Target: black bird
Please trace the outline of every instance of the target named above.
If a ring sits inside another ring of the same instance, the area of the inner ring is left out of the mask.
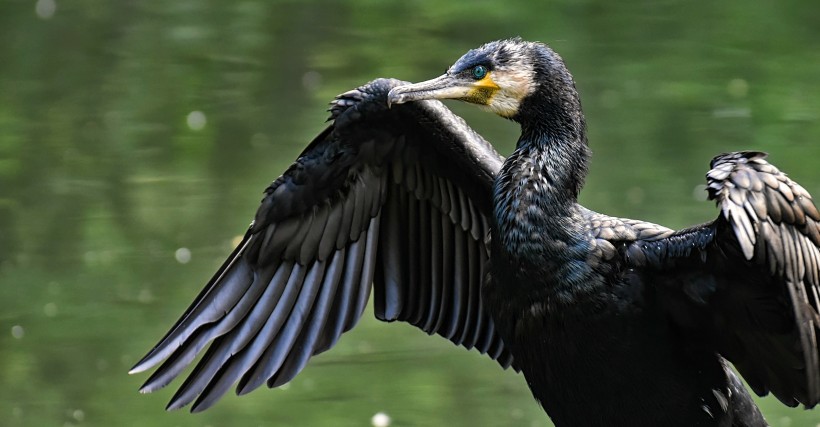
[[[308,146],[292,166],[269,186],[247,235],[177,323],[131,372],[141,372],[164,361],[141,390],[149,393],[169,383],[213,340],[199,363],[169,404],[172,409],[194,402],[193,411],[205,410],[238,380],[237,393],[244,394],[264,383],[273,388],[291,380],[313,355],[329,349],[359,319],[373,286],[376,317],[386,321],[403,320],[522,371],[535,397],[557,426],[765,426],[765,420],[727,361],[731,361],[757,395],[773,394],[786,405],[812,407],[820,400],[818,328],[820,324],[820,215],[807,192],[755,152],[728,153],[714,158],[707,179],[709,196],[721,210],[714,221],[677,231],[643,221],[610,217],[577,204],[589,159],[583,114],[573,79],[558,54],[543,44],[512,39],[488,43],[465,54],[439,78],[416,84],[380,79],[337,97],[330,110],[333,123]],[[436,99],[455,99],[478,104],[521,125],[522,132],[514,152],[506,160]]]

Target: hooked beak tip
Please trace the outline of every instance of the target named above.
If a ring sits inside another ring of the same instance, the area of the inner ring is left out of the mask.
[[[422,82],[397,86],[391,89],[387,95],[387,106],[390,107],[394,105],[407,103],[417,101],[435,99],[461,99],[469,92],[470,88],[462,84],[450,76],[445,74],[434,79]]]
[[[387,103],[387,107],[390,108],[395,104],[402,104],[405,100],[403,94],[397,92],[397,88],[393,88],[388,92],[386,101]]]

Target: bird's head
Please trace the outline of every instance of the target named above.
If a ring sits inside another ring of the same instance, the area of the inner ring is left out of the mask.
[[[572,79],[558,54],[542,43],[524,41],[518,38],[490,42],[468,52],[452,65],[442,76],[423,82],[396,87],[388,95],[388,104],[397,104],[426,99],[454,99],[477,104],[503,117],[520,121],[522,109],[526,109],[527,100],[537,93],[555,89],[559,92],[568,85],[574,90]]]

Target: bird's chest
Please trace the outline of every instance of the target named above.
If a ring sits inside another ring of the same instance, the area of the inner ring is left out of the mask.
[[[543,279],[521,274],[516,265],[494,255],[489,277],[484,287],[484,296],[498,330],[524,375],[531,390],[557,426],[717,425],[721,420],[705,419],[699,405],[701,388],[708,393],[720,384],[699,384],[704,367],[681,357],[683,351],[670,334],[667,323],[659,312],[645,302],[641,283],[627,278],[608,282],[603,286],[594,285],[566,300],[566,292],[557,293],[554,289],[560,286]],[[707,368],[719,368],[715,358],[711,358]]]
[[[618,307],[613,304],[614,297],[606,283],[606,278],[591,270],[583,258],[558,260],[548,257],[532,259],[530,254],[525,255],[507,250],[503,244],[492,243],[490,270],[483,287],[483,297],[506,344],[532,343],[533,338],[544,337],[538,344],[549,345],[547,340],[554,336],[562,336],[551,332],[561,332],[591,319],[617,315]],[[564,248],[564,255],[571,251]]]
[[[545,274],[536,275],[522,274],[521,265],[503,262],[493,255],[490,275],[484,289],[484,295],[498,329],[537,398],[545,405],[549,405],[553,393],[561,389],[563,393],[578,394],[578,399],[586,399],[582,395],[594,388],[594,384],[585,384],[586,379],[595,377],[587,375],[590,371],[620,363],[613,359],[629,357],[624,353],[629,351],[627,341],[620,341],[611,337],[625,335],[624,330],[630,328],[627,312],[617,302],[612,294],[602,289],[593,292],[594,286],[588,286],[586,290],[562,290],[565,281]],[[523,273],[530,273],[531,266],[523,268]]]
[[[599,262],[591,262],[590,242],[580,233],[575,231],[572,226],[580,221],[570,216],[551,216],[548,221],[534,217],[528,224],[538,221],[538,225],[529,230],[530,225],[512,224],[498,224],[492,229],[490,273],[485,284],[485,296],[497,317],[506,317],[497,321],[510,327],[536,321],[541,329],[546,325],[558,328],[576,318],[589,318],[610,309],[608,303],[612,298],[612,287],[608,285],[612,279],[595,267]]]

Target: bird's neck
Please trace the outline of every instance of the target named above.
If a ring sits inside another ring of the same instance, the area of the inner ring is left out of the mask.
[[[540,85],[534,93],[523,101],[514,120],[520,123],[522,132],[515,151],[517,155],[516,163],[531,163],[538,173],[533,176],[546,185],[537,186],[538,200],[549,200],[555,209],[562,210],[571,209],[575,204],[586,177],[588,161],[590,156],[586,136],[586,124],[579,98],[572,77],[564,67],[557,67],[565,72],[554,72],[554,81]],[[510,172],[515,173],[517,168],[508,161]],[[518,170],[519,177],[524,178]]]
[[[501,247],[514,258],[521,260],[532,258],[532,262],[541,262],[545,257],[559,263],[565,263],[586,258],[588,247],[577,198],[586,176],[589,153],[586,141],[584,120],[576,95],[567,101],[542,100],[537,107],[529,109],[534,117],[521,117],[522,134],[512,155],[506,160],[496,181],[494,198],[496,229]]]

